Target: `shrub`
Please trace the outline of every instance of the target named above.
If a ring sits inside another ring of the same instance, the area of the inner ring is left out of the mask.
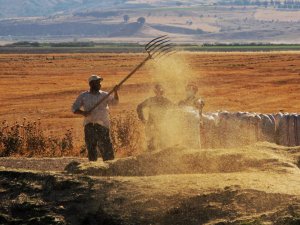
[[[5,157],[10,156],[15,154],[22,155],[33,156],[40,155],[44,156],[49,155],[53,156],[60,155],[65,155],[69,151],[73,149],[73,140],[72,129],[67,130],[63,137],[47,137],[44,133],[41,124],[40,120],[37,122],[33,121],[27,121],[25,117],[21,125],[17,122],[10,126],[7,121],[3,121],[0,125],[0,156]]]
[[[23,131],[23,134],[25,142],[24,144],[25,144],[26,149],[34,151],[38,151],[41,152],[41,151],[46,149],[46,139],[43,134],[40,120],[39,121],[37,124],[34,120],[34,122],[27,122],[25,118],[24,119],[23,124],[21,127]]]
[[[73,140],[72,129],[68,129],[61,141],[60,146],[61,152],[62,154],[69,150],[72,150],[73,148]]]
[[[142,143],[142,132],[141,125],[138,120],[134,112],[130,111],[121,111],[123,112],[118,115],[114,116],[111,117],[111,138],[115,151],[126,155],[126,156],[130,156],[137,152],[141,149]]]
[[[128,15],[124,15],[123,18],[124,22],[127,23],[128,23],[128,22],[130,18]]]
[[[3,150],[1,154],[1,156],[8,156],[21,150],[23,142],[23,139],[21,135],[20,134],[20,125],[16,123],[15,125],[9,126],[6,121],[3,121],[0,128],[0,146],[1,146]]]
[[[146,20],[144,17],[139,17],[137,20],[138,23],[143,24],[147,21]]]

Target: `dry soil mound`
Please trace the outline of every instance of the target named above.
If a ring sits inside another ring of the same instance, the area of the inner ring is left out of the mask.
[[[145,153],[138,156],[118,159],[111,161],[105,163],[101,161],[80,163],[75,161],[66,166],[66,172],[102,176],[147,176],[165,174],[180,174],[203,173],[223,173],[249,171],[253,171],[257,170],[264,171],[291,172],[299,171],[294,155],[288,150],[292,149],[296,152],[300,152],[300,148],[283,148],[267,143],[261,143],[254,145],[231,149],[190,149],[179,147],[170,148],[150,153]]]
[[[90,225],[95,224],[108,225],[188,225],[227,225],[231,224],[238,225],[246,224],[251,225],[271,224],[278,225],[300,225],[300,172],[296,164],[300,148],[287,148],[265,143],[236,149],[193,150],[177,147],[133,157],[115,160],[107,163],[99,162],[94,163],[78,162],[74,161],[67,166],[67,170],[73,174],[55,172],[14,170],[0,167],[0,224],[16,225],[17,224]],[[100,175],[102,176],[88,176],[84,174]]]

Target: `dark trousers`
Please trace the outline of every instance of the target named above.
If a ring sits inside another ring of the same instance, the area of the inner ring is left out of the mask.
[[[97,161],[98,156],[97,153],[97,147],[99,148],[103,161],[110,160],[114,159],[114,152],[109,133],[109,129],[105,127],[98,124],[88,123],[90,124],[85,125],[84,129],[85,135],[85,141],[87,148],[89,161]]]

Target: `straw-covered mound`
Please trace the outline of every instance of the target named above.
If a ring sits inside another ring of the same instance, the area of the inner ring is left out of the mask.
[[[151,225],[199,225],[203,224],[212,225],[259,225],[263,224],[286,225],[300,225],[300,171],[297,165],[300,152],[300,147],[288,148],[266,143],[262,143],[237,149],[223,149],[191,150],[184,148],[176,147],[133,157],[118,159],[106,163],[100,162],[90,163],[82,161],[74,161],[67,166],[67,172],[46,172],[39,169],[35,171],[26,171],[20,168],[16,170],[0,167],[0,224],[44,224],[63,225],[67,224],[78,225]]]
[[[261,143],[253,146],[248,146],[232,149],[189,149],[181,147],[170,148],[150,153],[145,153],[137,156],[118,159],[113,161],[101,162],[103,161],[79,163],[75,161],[66,166],[66,171],[70,173],[75,173],[100,176],[148,176],[166,174],[183,174],[206,173],[222,173],[248,171],[258,170],[263,171],[276,171],[280,172],[298,170],[297,165],[297,156],[292,152],[296,152],[297,148],[281,148],[275,145],[267,143]]]

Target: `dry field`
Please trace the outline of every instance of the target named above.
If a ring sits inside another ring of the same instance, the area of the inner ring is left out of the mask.
[[[179,53],[176,58],[158,63],[150,62],[124,85],[120,91],[120,105],[111,109],[111,113],[115,115],[123,110],[135,110],[136,105],[145,98],[152,94],[150,84],[157,81],[163,82],[168,88],[166,93],[172,100],[177,101],[181,98],[183,88],[186,82],[193,81],[199,85],[199,93],[206,101],[205,111],[227,110],[232,111],[244,111],[277,112],[281,110],[288,112],[299,112],[300,100],[300,52],[273,52],[271,53]],[[87,79],[90,74],[96,73],[104,76],[103,89],[108,90],[126,75],[143,59],[144,55],[140,54],[92,54],[20,55],[9,54],[0,56],[0,100],[1,104],[0,113],[0,120],[20,121],[25,117],[35,121],[40,117],[46,132],[62,133],[68,128],[74,127],[75,138],[79,145],[82,141],[82,118],[75,116],[71,113],[70,108],[77,95],[88,88]]]
[[[285,11],[279,11],[267,9],[263,9],[261,10],[257,10],[257,11],[254,16],[256,18],[254,19],[265,21],[273,21],[290,22],[292,21],[296,22],[300,20],[300,15],[298,11],[293,11],[289,12]]]

